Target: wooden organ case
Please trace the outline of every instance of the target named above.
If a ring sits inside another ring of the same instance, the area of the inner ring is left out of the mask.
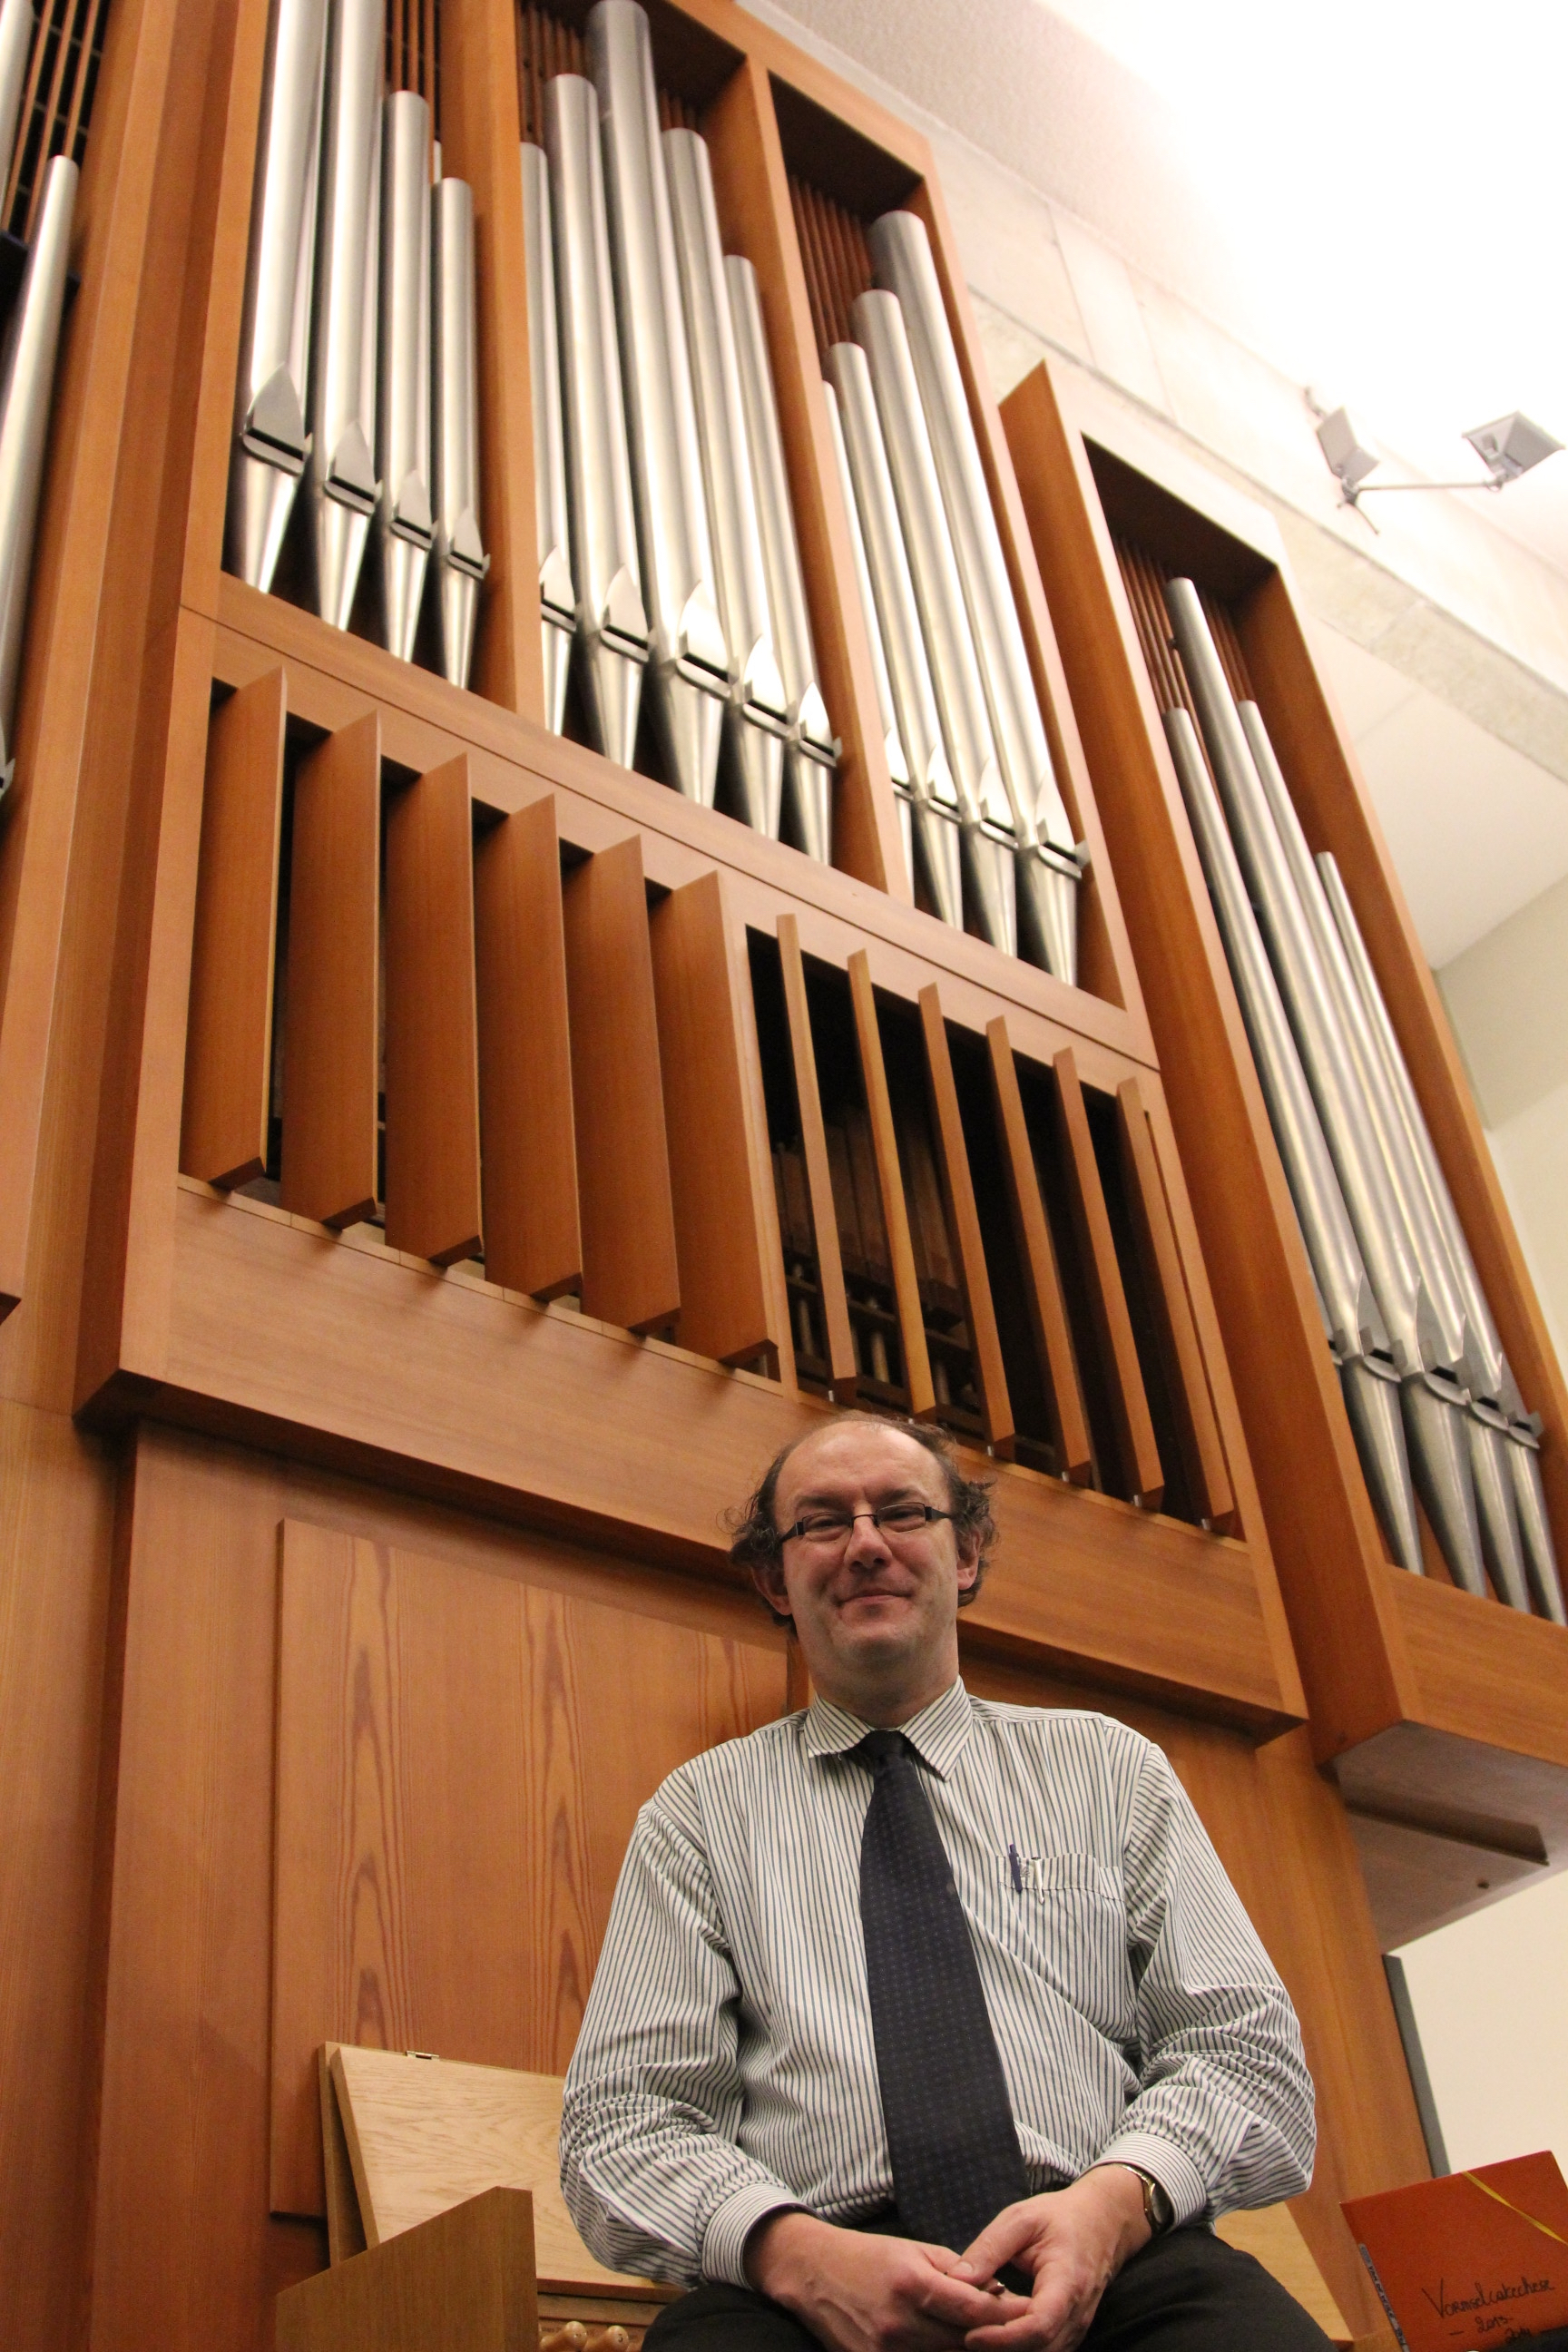
[[[76,2308],[93,2345],[269,2343],[274,2294],[326,2262],[316,2053],[335,2041],[551,2074],[567,2063],[635,1808],[675,1763],[798,1702],[784,1640],[729,1575],[722,1521],[776,1447],[837,1402],[885,1402],[943,1423],[995,1475],[1005,1546],[963,1636],[973,1686],[1022,1702],[1104,1706],[1165,1746],[1295,1995],[1320,2094],[1320,2170],[1297,2218],[1352,2324],[1376,2323],[1337,2204],[1426,2168],[1344,1796],[1318,1765],[1437,1704],[1343,1697],[1335,1658],[1353,1646],[1363,1690],[1402,1671],[1364,1633],[1413,1615],[1428,1688],[1458,1671],[1436,1595],[1344,1583],[1348,1630],[1309,1588],[1298,1517],[1323,1469],[1299,1329],[1278,1368],[1237,1310],[1224,1167],[1202,1138],[1203,1054],[1224,1094],[1230,1032],[1183,1028],[1215,977],[1149,894],[1146,820],[1101,720],[1106,665],[1050,554],[1054,507],[1092,524],[1083,469],[1053,482],[990,395],[944,206],[921,140],[726,0],[657,0],[648,14],[664,116],[707,139],[724,247],[756,268],[813,638],[837,751],[830,865],[773,841],[545,726],[519,149],[545,74],[580,59],[583,13],[473,0],[392,12],[389,72],[435,102],[444,168],[473,189],[486,583],[468,689],[307,610],[285,567],[265,594],[221,565],[268,14],[266,0],[117,0],[110,11],[35,581],[15,802],[0,833],[0,1390],[6,1739],[25,1764],[9,1884],[37,1946],[0,1950],[6,2074],[30,2090],[0,2150],[17,2344],[46,2345]],[[868,273],[866,225],[898,205],[924,221],[1053,763],[1083,861],[1076,984],[934,919],[910,886],[821,369]],[[1270,1182],[1258,1121],[1239,1129],[1238,1198]]]

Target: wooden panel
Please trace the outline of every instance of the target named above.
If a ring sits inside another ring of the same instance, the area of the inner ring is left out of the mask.
[[[479,1254],[481,1222],[472,823],[468,761],[461,756],[388,797],[385,835],[385,1228],[388,1245],[443,1265]]]
[[[1073,1051],[1068,1047],[1053,1057],[1059,1154],[1116,1432],[1123,1475],[1133,1496],[1144,1508],[1157,1509],[1163,1495],[1163,1478]]]
[[[477,691],[542,725],[544,698],[532,458],[531,404],[524,279],[515,0],[442,0],[439,129],[446,173],[468,180],[473,190],[476,247],[481,530],[491,564],[482,594],[473,677]]]
[[[998,1014],[988,1025],[986,1034],[1000,1148],[1017,1251],[1026,1272],[1026,1304],[1047,1396],[1053,1438],[1062,1475],[1072,1484],[1088,1485],[1093,1471],[1089,1426],[1052,1240],[1041,1196],[1005,1017]]]
[[[1231,1487],[1173,1229],[1138,1079],[1130,1076],[1118,1089],[1118,1123],[1126,1194],[1146,1296],[1154,1325],[1193,1507],[1202,1519],[1219,1532],[1230,1532],[1235,1511]]]
[[[584,1312],[637,1332],[666,1329],[676,1321],[680,1297],[655,997],[640,844],[635,836],[600,852],[568,876],[563,894],[564,936],[570,1010],[573,1088],[583,1237]]]
[[[841,1253],[796,918],[788,913],[778,918],[777,932],[821,1297],[827,1338],[830,1393],[837,1404],[853,1404],[858,1377],[848,1315]]]
[[[273,2210],[317,2214],[324,2209],[315,2053],[325,2041],[437,2051],[444,2059],[562,2073],[571,2054],[622,1856],[638,1805],[678,1762],[783,1710],[783,1655],[364,1540],[290,1520],[283,1530],[278,1692],[278,1793],[273,1958],[271,2201]]]
[[[921,991],[919,1003],[925,1049],[937,1160],[946,1222],[954,1242],[974,1371],[980,1390],[986,1441],[999,1459],[1011,1459],[1015,1430],[997,1326],[939,990],[933,982]]]
[[[531,2200],[525,2190],[497,2189],[437,2217],[421,2228],[289,2288],[277,2299],[277,2352],[396,2352],[416,2344],[422,2352],[532,2352],[539,2340]]]
[[[742,253],[756,268],[823,698],[842,748],[834,791],[834,864],[907,903],[911,898],[879,719],[871,657],[821,385],[821,368],[793,222],[786,174],[766,69],[750,59],[738,69],[704,119],[726,251]]]
[[[547,793],[488,830],[476,845],[474,872],[486,1273],[491,1280],[544,1299],[577,1291],[583,1277],[560,862],[553,799]]]
[[[649,928],[678,1259],[682,1345],[728,1363],[752,1363],[761,1355],[776,1377],[779,1339],[763,1255],[772,1243],[764,1219],[763,1186],[772,1187],[772,1171],[755,1150],[741,1056],[742,1003],[731,968],[726,914],[720,877],[713,872],[671,894],[655,909]]]
[[[917,1418],[931,1417],[935,1401],[907,1208],[870,972],[865,950],[858,950],[849,957],[848,967],[860,1066],[874,1150],[878,1187],[891,1265],[910,1413]]]
[[[287,677],[280,668],[235,693],[214,712],[209,735],[203,803],[199,887],[195,927],[180,1167],[185,1171],[224,1186],[242,1183],[265,1172],[270,1102],[272,1024]]]
[[[1351,2331],[1313,2257],[1288,2205],[1278,2206],[1226,2213],[1215,2225],[1216,2234],[1230,2245],[1251,2255],[1292,2295],[1335,2343],[1347,2343]]]
[[[563,2290],[628,2286],[647,2301],[650,2282],[607,2269],[588,2252],[566,2210],[558,2178],[563,2077],[516,2070],[477,2066],[427,2053],[400,2053],[332,2043],[330,2068],[351,2158],[363,2226],[372,2248],[495,2186],[526,2190],[533,2200],[536,2267],[541,2280]]]
[[[324,2194],[330,2260],[335,2265],[366,2250],[366,2240],[342,2115],[330,2064],[332,2053],[342,2045],[323,2043],[317,2055],[324,2179]]]
[[[377,1196],[377,1015],[380,856],[380,727],[373,713],[329,739],[300,764],[295,782],[287,974],[288,1004],[284,1047],[281,1199],[286,1209],[332,1225],[349,1224],[374,1213]]]

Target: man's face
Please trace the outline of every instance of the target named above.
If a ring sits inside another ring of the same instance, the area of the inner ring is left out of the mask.
[[[921,1705],[946,1686],[957,1671],[956,1619],[959,1594],[975,1581],[977,1548],[972,1541],[962,1554],[950,1521],[936,1521],[912,1535],[890,1536],[860,1516],[847,1540],[823,1546],[798,1537],[784,1544],[780,1564],[758,1579],[773,1605],[792,1616],[808,1669],[824,1695],[863,1712],[856,1701],[895,1691]],[[781,1530],[813,1514],[861,1515],[904,1499],[949,1508],[948,1482],[942,1464],[904,1432],[870,1423],[837,1423],[802,1444],[788,1458],[778,1481],[773,1518]]]

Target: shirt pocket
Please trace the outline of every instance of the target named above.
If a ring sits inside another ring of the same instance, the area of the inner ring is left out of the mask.
[[[1031,1971],[1102,2032],[1119,2041],[1132,2031],[1134,1990],[1129,1958],[1125,1907],[1119,1876],[1089,1854],[1068,1853],[1031,1858],[1024,1863],[1025,1888],[1015,1899],[1015,1915]]]

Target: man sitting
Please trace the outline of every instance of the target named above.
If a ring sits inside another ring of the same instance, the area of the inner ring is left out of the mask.
[[[583,2238],[607,2264],[692,2285],[650,2329],[647,2352],[1037,2352],[1146,2345],[1165,2352],[1321,2352],[1328,2340],[1279,2285],[1205,2226],[1214,2213],[1297,2195],[1309,2182],[1314,2146],[1313,2095],[1290,2002],[1161,1750],[1104,1716],[975,1700],[958,1677],[957,1611],[977,1591],[994,1531],[985,1483],[963,1478],[948,1442],[926,1427],[853,1412],[826,1423],[773,1463],[731,1547],[778,1616],[792,1619],[816,1694],[810,1707],[683,1765],[640,1811],[564,2094],[562,2186]]]

